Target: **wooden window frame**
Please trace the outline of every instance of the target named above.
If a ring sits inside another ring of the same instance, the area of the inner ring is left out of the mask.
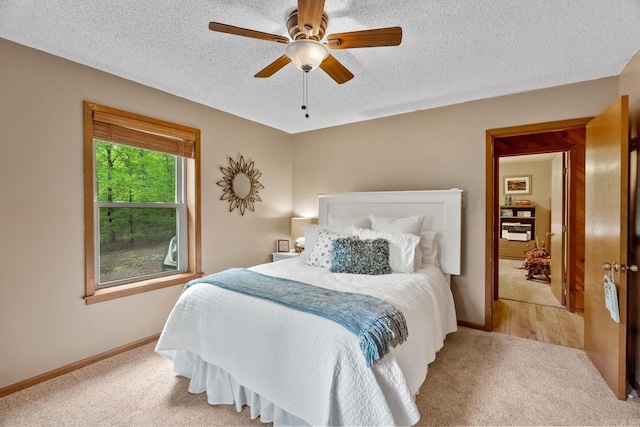
[[[201,265],[201,230],[200,157],[200,130],[193,128],[144,116],[85,101],[84,106],[84,169],[85,249],[85,293],[84,298],[87,305],[186,283],[191,280],[202,276]],[[135,146],[145,149],[156,149],[162,146],[162,151],[186,158],[186,188],[185,192],[187,208],[187,271],[183,272],[104,288],[96,289],[95,258],[98,252],[95,242],[96,225],[94,212],[96,199],[94,184],[95,161],[94,154],[94,138],[99,137],[101,139],[108,135],[112,142]]]

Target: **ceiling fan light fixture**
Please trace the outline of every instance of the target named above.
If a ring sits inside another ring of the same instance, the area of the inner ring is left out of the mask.
[[[286,56],[290,58],[294,65],[299,69],[305,72],[311,71],[319,67],[322,62],[326,59],[329,53],[327,47],[317,41],[306,39],[292,41],[286,45],[285,52]]]

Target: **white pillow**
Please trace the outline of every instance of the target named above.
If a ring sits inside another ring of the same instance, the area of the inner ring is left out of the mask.
[[[305,250],[301,254],[302,257],[308,257],[314,248],[316,244],[318,234],[318,230],[322,228],[329,231],[340,234],[349,235],[355,235],[355,227],[350,225],[346,226],[337,226],[339,225],[321,227],[316,224],[303,224],[303,229],[305,240]]]
[[[364,229],[357,229],[357,236],[363,239],[374,239],[381,238],[389,241],[389,262],[393,272],[410,273],[420,266],[416,265],[416,252],[420,239],[418,236],[407,233],[395,233],[383,231],[379,231]]]
[[[318,229],[319,228],[317,224],[304,224],[302,225],[304,235],[305,243],[304,249],[300,256],[303,257],[308,257],[311,252],[316,244]]]
[[[415,248],[414,261],[414,271],[421,267],[421,266],[423,262],[423,254],[419,246]]]
[[[425,231],[420,234],[420,238],[419,249],[422,253],[422,264],[431,264],[439,267],[440,265],[438,259],[438,250],[436,238],[436,233],[432,231]]]
[[[371,230],[384,231],[396,233],[407,233],[419,236],[424,220],[424,215],[419,215],[403,218],[383,217],[370,215],[371,223]]]
[[[352,225],[361,228],[371,229],[371,220],[369,216],[349,217],[336,217],[332,215],[328,215],[328,222],[327,220],[329,226]]]
[[[311,266],[321,267],[329,269],[331,266],[333,241],[338,238],[349,237],[351,236],[333,232],[323,228],[318,229],[317,239],[314,246],[309,255],[306,263]]]

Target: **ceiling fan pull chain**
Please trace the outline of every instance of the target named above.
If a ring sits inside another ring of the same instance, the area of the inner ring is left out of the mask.
[[[309,119],[308,108],[308,76],[307,78],[308,72],[306,71],[304,72],[303,73],[303,101],[302,110],[305,110],[305,117]]]

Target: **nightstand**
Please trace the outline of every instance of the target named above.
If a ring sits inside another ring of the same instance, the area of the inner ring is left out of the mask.
[[[271,253],[272,257],[272,261],[274,262],[295,257],[300,255],[299,253],[295,252],[273,252]]]

